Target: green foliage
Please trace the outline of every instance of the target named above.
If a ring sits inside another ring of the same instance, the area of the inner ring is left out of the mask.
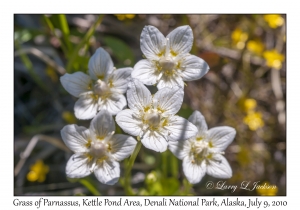
[[[135,63],[135,61],[133,53],[131,49],[125,42],[118,38],[111,36],[105,36],[104,38],[104,42],[107,47],[112,50],[112,56],[113,56],[117,59],[117,63],[115,64],[117,68],[122,68],[126,66],[130,66],[132,67]]]

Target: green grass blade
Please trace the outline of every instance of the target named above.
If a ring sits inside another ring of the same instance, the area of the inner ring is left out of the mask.
[[[70,72],[72,67],[78,56],[78,53],[81,48],[86,44],[94,33],[96,28],[101,24],[102,20],[104,15],[99,15],[98,19],[95,22],[78,45],[77,45],[75,49],[71,55],[71,56],[66,68],[67,72]]]
[[[71,43],[69,39],[70,32],[67,20],[65,15],[63,14],[59,14],[58,17],[60,24],[61,30],[63,34],[63,37],[69,51],[72,51],[72,47]]]

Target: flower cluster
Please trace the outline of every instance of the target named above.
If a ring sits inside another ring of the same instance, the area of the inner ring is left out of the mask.
[[[188,26],[178,27],[165,37],[158,29],[152,26],[145,26],[141,35],[141,50],[146,58],[140,61],[132,68],[115,69],[108,53],[100,47],[91,58],[88,65],[88,75],[81,72],[66,74],[60,78],[64,88],[72,95],[79,98],[74,107],[75,115],[78,119],[92,119],[89,129],[74,124],[65,126],[61,131],[62,138],[65,143],[75,154],[71,156],[66,167],[66,175],[71,178],[79,178],[87,176],[93,172],[99,181],[106,184],[115,184],[120,176],[120,169],[119,162],[131,155],[135,149],[137,142],[132,136],[136,137],[147,148],[161,153],[168,149],[178,158],[183,160],[183,171],[190,183],[197,184],[206,173],[217,178],[230,178],[232,174],[231,168],[223,154],[227,146],[232,142],[236,133],[233,128],[224,126],[208,129],[204,118],[199,111],[195,111],[188,120],[176,115],[182,105],[184,94],[184,81],[197,80],[204,76],[209,70],[208,64],[199,57],[189,54],[193,44],[193,36],[192,29]],[[131,135],[115,134],[115,124],[112,115],[116,115],[116,123],[122,128],[124,132]],[[157,84],[158,91],[152,95],[145,85],[154,85]],[[126,92],[127,102],[125,97]]]
[[[257,104],[256,100],[254,99],[248,98],[242,100],[242,109],[246,114],[247,115],[243,118],[243,122],[248,126],[250,130],[254,131],[264,126],[264,122],[262,118],[262,114],[260,112],[256,111],[255,111]]]

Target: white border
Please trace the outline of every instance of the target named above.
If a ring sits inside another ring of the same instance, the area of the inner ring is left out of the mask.
[[[300,87],[298,78],[300,70],[297,62],[299,59],[299,21],[299,7],[295,1],[263,0],[242,1],[238,0],[230,1],[190,1],[186,0],[182,1],[143,0],[135,1],[77,1],[67,1],[55,0],[47,1],[28,0],[24,1],[6,1],[1,3],[1,17],[0,21],[1,25],[1,74],[2,78],[1,83],[1,113],[2,121],[1,126],[2,140],[1,149],[2,149],[0,161],[1,167],[1,197],[0,206],[5,207],[19,208],[12,205],[13,199],[18,197],[13,197],[13,128],[13,80],[13,13],[53,13],[103,13],[107,14],[112,13],[177,13],[179,14],[192,13],[198,14],[203,13],[223,14],[242,13],[287,13],[287,69],[289,69],[287,73],[287,170],[287,196],[279,197],[258,197],[259,199],[270,200],[287,200],[289,208],[294,209],[298,208],[300,186],[297,177],[300,171],[298,146],[300,141],[298,133],[299,127],[299,109],[300,105],[299,94]],[[51,199],[62,200],[67,200],[82,199],[82,197],[51,197]],[[36,200],[38,197],[19,197],[28,200]],[[253,199],[256,197],[238,197],[244,200]],[[154,208],[161,209],[167,207],[156,207]],[[226,198],[222,196],[216,199],[221,199]],[[138,199],[144,199],[145,197],[135,198]],[[168,207],[178,209],[178,207]],[[232,199],[235,197],[228,197]]]

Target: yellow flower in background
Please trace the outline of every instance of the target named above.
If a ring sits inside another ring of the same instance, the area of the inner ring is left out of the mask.
[[[57,82],[58,81],[58,77],[55,71],[52,67],[48,66],[46,69],[46,74],[52,81],[53,82]]]
[[[77,121],[73,113],[72,113],[68,111],[64,111],[62,114],[62,118],[69,124],[75,124]]]
[[[247,98],[249,99],[245,99],[244,104],[244,108],[246,112],[247,112],[251,111],[255,109],[257,105],[257,103],[255,99]]]
[[[30,170],[28,174],[27,175],[27,180],[31,182],[35,182],[36,181],[40,182],[44,182],[46,178],[46,174],[49,172],[49,168],[48,166],[44,164],[42,160],[37,160],[34,164],[30,166]]]
[[[284,59],[284,55],[283,55],[279,53],[278,53],[276,49],[272,49],[274,50],[266,51],[263,53],[263,56],[267,62],[267,66],[275,69],[280,70],[282,66],[282,63]]]
[[[245,47],[245,43],[248,38],[248,34],[242,31],[242,30],[238,28],[236,29],[232,32],[231,36],[233,43],[233,45],[239,49],[243,49]]]
[[[241,109],[243,111],[247,113],[249,112],[253,112],[257,105],[257,103],[255,99],[249,98],[241,98],[239,102],[238,101],[238,105]]]
[[[256,190],[257,194],[261,195],[262,196],[273,196],[277,194],[278,190],[278,189],[276,185],[271,185],[267,182],[265,182],[259,186],[262,186],[262,188],[257,188]]]
[[[126,19],[132,19],[136,16],[133,14],[115,14],[115,15],[118,19],[118,20],[122,21]]]
[[[276,28],[283,25],[284,21],[284,20],[280,15],[276,14],[271,14],[269,15],[264,15],[264,19],[268,24],[271,28]]]
[[[251,40],[249,41],[248,41],[247,45],[247,49],[251,52],[257,54],[257,55],[261,55],[262,51],[263,53],[264,48],[264,44],[259,40]]]
[[[262,116],[260,112],[248,112],[247,116],[243,118],[244,123],[248,125],[250,130],[253,130],[254,131],[258,129],[259,128],[264,126],[264,122],[262,118]]]

